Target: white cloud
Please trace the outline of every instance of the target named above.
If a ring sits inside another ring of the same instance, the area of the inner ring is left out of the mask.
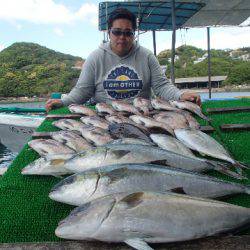
[[[65,36],[64,35],[63,31],[59,28],[54,28],[54,30],[53,30],[55,34],[61,37]]]
[[[250,47],[250,27],[227,27],[213,28],[213,26],[210,30],[210,43],[212,49],[228,49],[226,48],[235,49],[245,47]],[[187,31],[183,30],[182,31],[178,30],[177,33],[176,44],[176,48],[180,46],[185,44],[195,46],[202,49],[207,50],[207,33],[206,28],[198,28],[196,29],[188,29]],[[156,36],[157,54],[163,50],[171,49],[171,32],[162,31],[164,32],[156,32]],[[152,31],[147,33],[140,36],[140,45],[144,46],[153,51]]]
[[[3,44],[0,44],[0,51],[2,51],[5,47]]]
[[[226,48],[234,49],[239,48],[246,47],[250,45],[250,37],[249,35],[250,31],[250,27],[226,27],[222,28],[211,28],[210,31],[210,38],[211,48],[218,49],[228,49]],[[196,39],[191,44],[204,49],[207,49],[207,38],[205,34],[204,38]]]
[[[62,24],[69,23],[80,20],[89,21],[93,24],[93,18],[97,16],[98,6],[94,4],[86,3],[81,6],[80,9],[75,12],[73,12],[64,5],[63,4],[55,3],[54,0],[0,0],[0,19],[10,21],[19,20],[26,21],[34,23],[43,24]]]

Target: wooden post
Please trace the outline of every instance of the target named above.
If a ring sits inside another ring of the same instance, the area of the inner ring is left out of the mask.
[[[153,37],[153,45],[154,53],[155,57],[157,55],[156,52],[157,54],[156,49],[156,43],[155,30],[152,31]]]
[[[172,17],[172,42],[171,59],[171,80],[172,84],[175,84],[175,71],[174,67],[175,63],[174,58],[175,60],[175,51],[176,35],[176,26],[175,9],[175,0],[173,0],[171,1]]]
[[[210,27],[207,27],[207,45],[208,61],[208,78],[209,94],[209,99],[211,99],[211,55],[210,51],[211,53],[210,48]]]

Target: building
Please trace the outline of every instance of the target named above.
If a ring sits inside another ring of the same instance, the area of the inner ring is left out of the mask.
[[[175,81],[176,86],[181,89],[192,88],[208,88],[208,76],[203,76],[205,77],[199,77],[181,78],[176,78]],[[212,88],[219,88],[224,80],[228,77],[226,76],[211,76],[211,84]]]

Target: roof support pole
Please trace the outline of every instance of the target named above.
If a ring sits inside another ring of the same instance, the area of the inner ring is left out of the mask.
[[[211,99],[211,57],[210,42],[210,27],[207,27],[207,45],[208,61],[208,79],[209,95],[209,99]]]
[[[153,37],[153,44],[154,54],[156,57],[156,41],[155,30],[152,31]]]
[[[171,7],[172,23],[172,41],[171,58],[171,80],[172,84],[175,84],[175,71],[174,67],[175,61],[175,51],[176,35],[176,24],[175,7],[175,0],[172,0],[171,3]]]

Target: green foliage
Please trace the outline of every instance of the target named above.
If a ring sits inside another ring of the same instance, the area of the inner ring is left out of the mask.
[[[226,79],[226,84],[234,83],[235,84],[249,84],[250,80],[250,62],[242,62],[235,65],[234,65],[229,73],[227,80]]]
[[[249,55],[250,51],[250,47],[234,50],[219,50],[211,49],[211,72],[212,76],[227,75],[228,77],[224,84],[250,84],[250,61],[243,61],[240,57],[244,55]],[[176,48],[175,74],[177,78],[184,77],[189,77],[208,76],[208,62],[206,56],[207,51],[192,46],[184,45]],[[170,77],[170,67],[171,50],[164,50],[157,55],[160,65],[167,65],[167,71],[166,73],[167,77]],[[202,58],[205,60],[196,61],[200,58]]]
[[[82,58],[60,53],[34,43],[23,43],[15,43],[9,47],[0,52],[0,96],[8,97],[12,96],[16,97],[21,96],[45,96],[52,92],[67,92],[72,88],[73,84],[80,74],[80,71],[72,68],[78,62],[83,60]]]

